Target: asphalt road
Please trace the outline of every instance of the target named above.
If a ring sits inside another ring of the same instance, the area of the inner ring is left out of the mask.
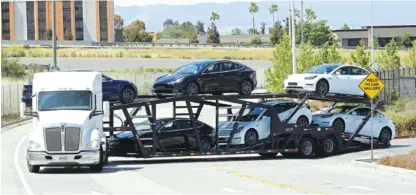
[[[28,172],[25,159],[27,140],[26,136],[31,129],[31,123],[3,132],[1,138],[1,150],[2,156],[1,167],[2,171],[1,180],[1,193],[8,194],[137,194],[281,194],[332,194],[337,193],[360,194],[392,194],[414,194],[415,188],[416,176],[399,175],[354,165],[354,160],[370,158],[370,151],[366,151],[351,153],[319,159],[284,159],[279,156],[273,159],[263,159],[256,155],[248,155],[221,157],[188,158],[152,159],[118,158],[110,158],[110,164],[104,168],[103,173],[90,173],[88,169],[77,169],[43,168],[39,174],[32,174]],[[392,148],[375,150],[375,157],[406,152],[416,148],[416,139],[393,140]],[[210,124],[214,121],[212,113],[214,109],[204,108],[201,120]],[[171,109],[167,104],[157,108],[159,117],[167,117]]]
[[[89,69],[99,71],[108,71],[114,68],[127,68],[150,67],[162,67],[167,68],[172,67],[178,67],[187,63],[192,62],[197,60],[193,59],[163,59],[141,58],[57,58],[57,65],[62,69]],[[19,61],[20,63],[25,64],[35,63],[38,64],[52,64],[52,57],[45,58],[47,57],[22,57]],[[267,60],[236,60],[251,67],[256,68],[265,68],[271,66],[271,62]]]

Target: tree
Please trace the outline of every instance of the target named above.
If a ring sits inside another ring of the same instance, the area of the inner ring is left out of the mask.
[[[351,53],[351,59],[353,63],[367,69],[371,68],[370,61],[370,53],[365,51],[364,44],[363,40],[361,40],[355,50],[355,51]]]
[[[269,9],[269,11],[273,18],[273,23],[271,24],[275,25],[275,13],[278,12],[278,5],[274,4],[273,3]]]
[[[307,23],[312,23],[317,18],[315,13],[312,9],[308,8],[306,10],[305,8],[306,15]]]
[[[211,22],[212,20],[215,26],[216,25],[216,21],[219,20],[220,16],[218,13],[214,12],[213,11],[210,18]]]
[[[248,34],[253,35],[258,34],[260,33],[256,30],[258,29],[249,28],[247,31]]]
[[[200,21],[198,21],[195,27],[196,29],[197,34],[204,35],[205,35],[204,23]]]
[[[234,35],[240,35],[242,32],[240,28],[234,28],[236,29],[232,29],[231,34]]]
[[[120,15],[116,14],[114,14],[114,26],[115,30],[123,30],[124,24],[124,20]]]
[[[153,35],[153,41],[159,40],[160,37],[158,32],[155,32]]]
[[[284,34],[284,30],[280,24],[280,26],[276,25],[275,27],[269,29],[270,39],[270,43],[273,45],[279,44]]]
[[[199,43],[199,40],[197,38],[197,34],[195,31],[191,33],[190,39],[190,43]]]
[[[413,67],[416,67],[416,40],[412,42],[412,47],[409,51],[408,55],[405,59],[406,65]]]
[[[167,19],[163,22],[163,26],[164,28],[168,28],[174,25],[174,23],[172,19],[169,18]]]
[[[53,34],[52,30],[50,29],[48,29],[46,33],[46,40],[52,40]]]
[[[337,45],[335,44],[330,45],[327,41],[319,51],[317,55],[317,62],[319,62],[319,64],[337,63],[341,63],[342,62],[342,58],[340,54],[337,50]]]
[[[266,80],[268,84],[267,87],[269,92],[283,92],[283,84],[284,78],[288,75],[292,74],[292,54],[291,47],[289,44],[289,37],[287,33],[284,33],[283,37],[279,44],[276,44],[273,54],[272,63],[272,67],[267,68],[265,72]]]
[[[207,34],[207,38],[206,42],[208,43],[215,44],[219,44],[220,42],[220,36],[217,30],[217,28],[214,22],[212,22],[210,27],[208,27]]]
[[[253,29],[257,29],[255,27],[255,23],[254,14],[258,12],[259,11],[259,7],[255,2],[251,2],[250,4],[249,11],[252,15]],[[254,32],[256,32],[255,30]]]
[[[136,20],[132,22],[127,26],[125,27],[123,33],[124,39],[128,42],[150,42],[153,38],[153,36],[146,32],[145,24],[143,21],[139,20]]]
[[[70,30],[65,30],[64,35],[64,40],[73,40],[73,36]]]
[[[261,34],[265,34],[266,23],[264,22],[261,23],[261,29],[260,27],[261,31]]]
[[[9,59],[6,54],[5,52],[1,52],[1,76],[4,77],[15,77],[20,78],[26,75],[25,69],[26,68],[18,63],[18,59]]]
[[[395,41],[393,40],[392,40],[387,44],[386,44],[383,51],[378,54],[378,62],[382,68],[388,69],[392,69],[400,67],[400,58],[398,52],[398,47]]]
[[[195,26],[189,21],[185,21],[180,24],[178,23],[180,22],[176,21],[171,25],[170,24],[162,31],[161,35],[163,38],[174,39],[182,38],[186,38],[190,39],[192,34],[197,31],[196,26]]]
[[[262,42],[262,40],[258,37],[253,37],[251,40],[251,44],[261,44]]]
[[[297,58],[297,72],[302,73],[314,66],[319,64],[319,63],[316,58],[316,55],[310,42],[308,42],[301,45],[300,48],[299,56]]]
[[[412,46],[412,42],[410,37],[410,33],[409,32],[405,32],[403,36],[401,38],[401,42],[402,46],[403,46],[407,48],[413,47]]]
[[[343,23],[345,24],[341,27],[341,30],[350,30],[350,28],[347,23]]]

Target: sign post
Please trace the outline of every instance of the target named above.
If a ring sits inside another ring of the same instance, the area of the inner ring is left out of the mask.
[[[383,89],[384,89],[385,85],[372,71],[367,77],[363,79],[363,80],[359,85],[359,87],[371,101],[370,120],[371,139],[370,143],[371,147],[371,161],[373,161],[374,160],[373,155],[373,120],[371,120],[373,116],[374,110],[376,108],[372,107],[374,106],[373,102],[374,98],[376,98]]]

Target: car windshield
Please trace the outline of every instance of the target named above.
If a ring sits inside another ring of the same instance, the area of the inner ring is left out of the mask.
[[[195,62],[188,64],[184,65],[180,67],[175,71],[171,74],[195,74],[201,71],[209,64],[212,62],[208,61],[206,62]]]
[[[312,68],[305,72],[305,73],[312,74],[326,74],[331,72],[335,69],[341,65],[319,65],[321,66],[316,66]]]
[[[39,93],[38,103],[39,105],[38,107],[39,111],[60,110],[92,110],[92,95],[91,91],[44,91]]]
[[[146,122],[143,122],[135,124],[135,127],[137,131],[150,130],[151,130],[150,122],[148,121],[144,121]],[[156,129],[159,129],[164,123],[163,121],[160,121],[156,122]]]
[[[342,113],[346,113],[350,111],[353,107],[347,107],[341,106],[339,107],[335,107],[329,110],[328,113],[333,114]]]
[[[238,118],[234,121],[244,122],[248,122],[255,121],[258,117],[264,110],[264,108],[256,107],[252,108],[246,109],[241,117],[235,117]]]

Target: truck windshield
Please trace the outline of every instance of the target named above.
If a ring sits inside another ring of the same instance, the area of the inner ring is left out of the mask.
[[[92,110],[92,95],[91,91],[45,91],[39,93],[38,100],[39,105],[38,107],[39,111],[60,110]]]

